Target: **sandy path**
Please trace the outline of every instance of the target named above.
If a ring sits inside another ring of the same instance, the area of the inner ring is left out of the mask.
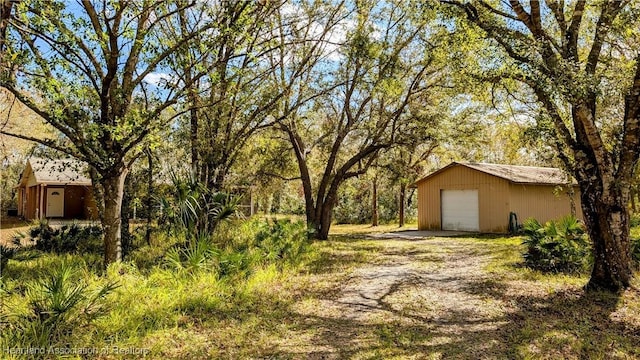
[[[436,239],[421,240],[394,239],[382,241],[382,250],[377,252],[373,260],[355,269],[337,292],[329,298],[320,299],[297,309],[298,314],[306,316],[317,330],[312,347],[302,352],[312,358],[342,358],[365,352],[370,348],[374,351],[380,339],[381,331],[390,331],[389,341],[402,341],[403,336],[407,337],[420,359],[420,348],[432,350],[443,344],[455,343],[459,335],[464,334],[466,341],[478,334],[477,345],[472,351],[465,354],[462,358],[481,357],[484,346],[494,346],[495,339],[483,339],[481,335],[494,331],[505,323],[505,304],[483,293],[483,286],[490,278],[483,268],[490,259],[490,255],[476,244],[466,243],[464,239]]]
[[[27,233],[29,229],[29,226],[20,226],[8,227],[10,226],[5,227],[0,223],[0,245],[4,245],[13,246],[12,241],[15,236],[20,233]]]
[[[431,258],[432,264],[421,264],[414,252],[391,256],[381,255],[382,263],[357,269],[350,282],[345,285],[339,298],[333,301],[341,307],[344,317],[365,321],[374,317],[380,312],[386,312],[401,318],[413,315],[423,320],[430,320],[436,324],[460,321],[464,319],[450,319],[450,314],[463,313],[465,320],[475,320],[484,318],[492,312],[493,308],[487,308],[486,298],[469,291],[489,279],[482,269],[489,259],[486,255],[479,255],[474,248],[461,246],[457,240],[429,241],[429,240],[413,242],[413,246],[437,251],[435,256]]]

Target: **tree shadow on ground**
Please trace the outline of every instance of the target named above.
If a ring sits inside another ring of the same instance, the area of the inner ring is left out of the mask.
[[[368,264],[368,258],[362,250],[371,251],[371,248],[361,248],[350,246],[345,246],[339,245],[329,249],[319,249],[320,256],[309,263],[307,267],[310,272],[314,274],[321,274],[332,273],[340,271],[346,266],[354,266]]]
[[[225,349],[218,354],[222,357],[238,358],[239,354],[246,357],[289,359],[342,359],[347,358],[374,359],[398,357],[407,358],[483,359],[556,358],[599,359],[640,357],[640,322],[626,315],[620,295],[604,293],[585,293],[577,287],[563,286],[557,291],[532,281],[515,282],[485,273],[481,276],[447,273],[432,276],[410,269],[406,276],[367,276],[367,280],[390,283],[385,291],[360,293],[355,302],[341,291],[344,287],[328,291],[321,287],[299,288],[292,297],[280,298],[277,292],[263,294],[244,306],[209,307],[199,303],[178,306],[182,314],[196,318],[208,317],[206,324],[234,321],[238,327],[249,326],[245,333],[251,334],[259,330],[261,336],[268,334],[274,340],[262,341],[249,339],[224,343]],[[325,253],[316,265],[316,273],[326,277],[345,275],[338,268],[343,261],[348,266],[359,266],[372,263],[360,254],[363,247],[370,250],[369,244],[347,241],[335,244],[339,251]],[[448,305],[443,312],[428,307],[428,302],[414,306],[398,305],[397,299],[416,287],[441,297],[449,289],[460,297],[438,299]],[[455,259],[488,256],[494,249],[482,245],[468,248],[461,244],[451,244]],[[407,254],[406,249],[385,248],[384,253],[404,252],[413,259],[434,254],[434,248],[411,248]],[[494,306],[496,311],[479,311],[473,306],[483,302],[489,310]],[[469,304],[455,304],[462,298],[473,299]],[[306,307],[300,305],[308,300]]]
[[[554,291],[534,282],[528,282],[524,288],[518,288],[519,284],[488,276],[445,276],[428,279],[408,276],[395,281],[385,293],[368,298],[366,303],[341,303],[364,312],[380,312],[391,316],[363,320],[343,314],[324,314],[322,310],[309,314],[301,314],[291,307],[282,320],[292,323],[297,332],[313,334],[309,347],[282,347],[263,355],[281,358],[310,358],[315,359],[350,358],[384,358],[396,356],[404,357],[469,359],[488,358],[575,358],[586,359],[633,358],[640,357],[640,324],[624,317],[624,310],[619,309],[621,295],[596,292],[585,292],[577,287]],[[398,307],[390,299],[405,288],[432,286],[440,290],[454,285],[456,291],[495,306],[501,310],[489,314],[479,313],[465,304],[452,305],[443,312],[433,312],[428,309]],[[492,249],[470,249],[469,254],[485,257]],[[413,248],[409,254],[413,257],[431,253],[427,248],[422,252]],[[336,303],[340,299],[330,299]]]
[[[287,358],[347,358],[351,357],[372,358],[399,356],[437,357],[463,359],[494,358],[572,358],[591,359],[614,358],[634,358],[640,355],[640,327],[611,316],[618,304],[618,296],[600,293],[561,292],[545,296],[522,295],[511,298],[513,310],[503,315],[480,318],[475,312],[465,309],[455,310],[436,317],[396,309],[384,299],[405,285],[395,283],[389,292],[376,300],[376,305],[370,307],[370,311],[385,311],[395,315],[396,321],[362,322],[353,319],[306,315],[301,317],[293,313],[286,317],[296,322],[300,331],[308,331],[316,334],[310,342],[318,349],[308,352],[279,350],[275,355]],[[490,297],[504,297],[505,293],[495,286],[486,295]]]

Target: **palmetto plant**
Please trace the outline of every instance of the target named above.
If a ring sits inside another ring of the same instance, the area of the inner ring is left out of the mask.
[[[189,240],[193,240],[196,234],[201,232],[212,233],[220,222],[230,218],[237,214],[239,198],[226,193],[216,191],[208,188],[192,175],[181,177],[172,171],[171,176],[172,186],[169,195],[159,199],[165,223],[169,229],[185,231]]]
[[[11,259],[15,254],[16,250],[15,248],[11,248],[4,245],[0,245],[0,276],[2,275],[2,271],[5,270],[7,264],[9,259]]]
[[[590,260],[590,246],[582,224],[573,216],[567,216],[560,219],[548,222],[543,225],[533,218],[524,222],[524,231],[525,237],[523,244],[528,247],[524,257],[526,265],[539,270],[548,271],[579,272],[585,270]]]
[[[102,299],[118,286],[114,283],[109,283],[97,289],[91,289],[89,284],[79,278],[77,274],[79,270],[63,263],[47,277],[28,289],[29,304],[35,316],[43,322],[56,323],[69,321],[75,316],[86,316],[92,318],[101,313],[103,309]]]
[[[71,333],[74,327],[86,325],[105,313],[105,297],[117,287],[116,283],[110,282],[98,287],[91,286],[80,276],[81,272],[77,267],[69,263],[61,263],[38,281],[28,285],[25,293],[27,312],[20,310],[13,312],[9,309],[2,309],[2,316],[8,320],[8,326],[3,330],[4,334],[2,340],[15,345],[39,347],[50,346],[62,340]]]
[[[217,249],[213,244],[208,234],[200,233],[195,240],[188,243],[182,246],[175,246],[167,251],[165,259],[169,267],[179,271],[185,271],[191,273],[208,268],[211,265],[213,265],[213,260],[218,253]]]

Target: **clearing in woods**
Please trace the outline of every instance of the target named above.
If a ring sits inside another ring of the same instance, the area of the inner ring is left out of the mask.
[[[445,234],[422,234],[414,232],[373,233],[369,226],[334,226],[330,240],[313,242],[310,261],[280,273],[275,267],[249,274],[247,279],[237,284],[228,284],[205,273],[189,278],[156,267],[148,278],[139,272],[133,263],[120,265],[121,292],[111,298],[114,307],[124,313],[105,316],[101,337],[115,329],[123,334],[122,344],[150,349],[153,358],[182,359],[239,358],[310,359],[550,359],[640,359],[640,297],[637,290],[629,290],[621,294],[595,293],[585,294],[581,288],[588,280],[588,275],[543,274],[522,267],[522,238]],[[26,276],[37,273],[34,269],[46,267],[50,258],[45,256],[30,262],[12,262],[9,267]],[[176,286],[194,286],[192,295],[184,291],[173,301]],[[148,290],[132,300],[138,286]],[[95,342],[102,345],[109,339],[95,338]],[[377,231],[390,231],[394,226],[381,227]],[[14,231],[23,225],[15,223],[14,228],[3,231]],[[127,323],[135,328],[130,333]]]
[[[316,264],[317,268],[301,284],[301,293],[314,289],[311,294],[292,304],[286,317],[292,322],[288,332],[267,353],[288,358],[456,358],[467,359],[492,358],[640,358],[640,305],[637,291],[631,290],[620,296],[601,294],[584,295],[581,287],[587,280],[585,276],[545,275],[520,267],[521,249],[519,238],[475,237],[418,237],[392,233],[379,235],[336,236],[323,246],[324,258]]]

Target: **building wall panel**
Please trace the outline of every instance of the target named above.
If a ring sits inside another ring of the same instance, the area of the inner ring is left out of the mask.
[[[65,188],[64,203],[64,219],[89,219],[94,220],[98,219],[98,212],[97,205],[92,193],[92,188],[87,186],[67,185],[50,185],[43,188],[41,185],[37,185],[20,189],[24,192],[25,202],[23,217],[28,220],[37,219],[40,209],[40,194],[46,194],[45,188]],[[42,208],[46,209],[47,203],[47,199],[45,195],[42,200]]]
[[[571,214],[571,203],[567,187],[563,187],[548,185],[516,184],[511,184],[511,211],[517,214],[519,223],[523,223],[527,218],[534,218],[542,223]],[[573,198],[577,217],[582,220],[582,215],[579,189],[575,186]]]
[[[36,210],[38,207],[38,192],[39,186],[34,186],[26,188],[27,198],[25,218],[29,220],[36,218]]]
[[[26,186],[30,187],[38,185],[37,181],[33,172],[31,171],[29,171],[29,173],[27,181]]]
[[[64,211],[64,217],[67,219],[82,219],[84,216],[84,195],[85,191],[82,186],[66,186],[64,196],[65,196]]]
[[[479,214],[480,231],[499,233],[507,231],[508,227],[509,205],[509,182],[503,179],[461,166],[454,166],[417,184],[418,192],[418,227],[422,230],[441,230],[441,209],[440,196],[441,190],[478,190]]]

